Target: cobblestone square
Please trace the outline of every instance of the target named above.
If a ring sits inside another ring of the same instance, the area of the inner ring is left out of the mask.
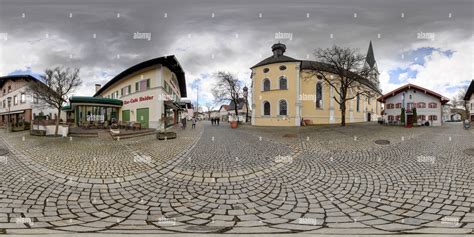
[[[472,234],[474,227],[474,170],[473,157],[465,150],[474,148],[474,130],[463,130],[460,124],[447,124],[441,127],[428,127],[404,128],[365,123],[348,125],[345,129],[338,126],[325,126],[281,128],[241,126],[232,130],[227,123],[212,127],[209,122],[200,122],[196,129],[177,130],[178,138],[174,140],[159,141],[153,135],[117,141],[101,138],[60,138],[31,136],[25,132],[8,133],[1,131],[0,148],[9,151],[1,158],[0,217],[0,230],[10,234],[63,234],[79,232],[144,234],[207,233],[248,234],[273,233],[336,234]]]

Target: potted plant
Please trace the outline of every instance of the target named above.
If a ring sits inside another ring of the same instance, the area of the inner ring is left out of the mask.
[[[231,128],[235,129],[236,128],[238,127],[238,122],[232,115],[233,119],[234,120],[230,121],[230,124]]]
[[[160,140],[175,139],[177,136],[176,132],[167,132],[166,129],[166,115],[163,113],[160,120],[160,124],[163,128],[163,131],[159,131],[157,134],[157,139]]]

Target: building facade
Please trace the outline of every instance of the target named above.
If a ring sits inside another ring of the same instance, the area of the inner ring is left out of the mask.
[[[413,125],[414,118],[413,109],[416,108],[416,112],[417,118],[416,117],[417,124],[425,124],[427,123],[431,126],[440,126],[443,122],[443,106],[450,100],[437,93],[416,85],[411,84],[407,84],[392,91],[384,95],[378,99],[381,103],[384,103],[384,113],[383,115],[385,120],[391,123],[401,123],[402,109],[405,109],[405,125]]]
[[[175,56],[166,56],[153,59],[140,63],[125,70],[105,84],[104,86],[96,85],[96,94],[92,97],[72,97],[70,100],[70,105],[65,108],[68,112],[68,119],[74,121],[78,126],[82,126],[92,123],[102,123],[106,122],[109,124],[116,122],[129,123],[140,123],[142,128],[161,128],[165,126],[170,126],[178,123],[181,116],[180,111],[186,110],[186,103],[181,101],[181,97],[186,97],[186,89],[185,74]]]
[[[300,126],[302,121],[311,124],[332,124],[341,122],[341,110],[334,98],[337,94],[332,87],[314,73],[314,67],[320,67],[321,63],[313,61],[295,59],[284,55],[287,47],[283,44],[279,43],[272,46],[273,55],[265,59],[252,67],[252,113],[251,117],[252,125],[261,126]],[[359,87],[369,88],[375,96],[366,96],[360,95],[346,102],[346,123],[351,123],[373,121],[377,119],[381,111],[381,105],[375,98],[381,95],[378,85],[378,73],[372,48],[370,43],[367,59],[366,66],[370,67],[370,78],[364,78]],[[358,94],[358,91],[349,91],[348,97]],[[327,76],[337,76],[328,71]]]
[[[469,115],[470,121],[474,121],[474,80],[472,80],[466,92],[466,94],[464,97],[465,102],[467,107],[469,111]]]
[[[12,76],[8,76],[0,77],[0,126],[5,125],[9,118],[11,123],[16,123],[19,121],[31,122],[36,116],[41,115],[45,116],[49,119],[53,119],[57,118],[57,110],[46,104],[42,103],[36,99],[27,91],[29,83],[41,83],[39,80],[29,75],[16,75]]]

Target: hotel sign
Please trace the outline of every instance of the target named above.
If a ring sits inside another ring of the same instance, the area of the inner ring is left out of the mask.
[[[154,96],[143,96],[136,98],[132,98],[128,100],[125,100],[123,101],[124,105],[140,102],[151,100],[153,100]]]

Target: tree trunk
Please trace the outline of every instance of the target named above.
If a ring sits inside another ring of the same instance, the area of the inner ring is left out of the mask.
[[[344,100],[342,105],[341,103],[341,126],[345,126],[346,124],[345,117],[346,119],[346,109],[345,102]]]
[[[61,109],[59,108],[58,108],[58,113],[56,118],[56,122],[55,135],[56,136],[58,135],[59,121],[60,117],[60,113]]]

